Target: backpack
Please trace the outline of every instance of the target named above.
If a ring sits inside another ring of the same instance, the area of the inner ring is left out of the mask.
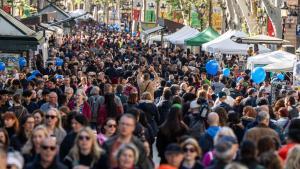
[[[199,140],[201,136],[202,132],[203,134],[205,130],[205,122],[201,116],[201,114],[191,114],[189,116],[188,115],[189,123],[188,127],[190,128],[190,132],[191,136],[192,136],[196,139]]]

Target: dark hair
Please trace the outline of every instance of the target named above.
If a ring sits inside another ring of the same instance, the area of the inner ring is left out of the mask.
[[[259,106],[264,105],[268,105],[269,102],[268,101],[266,98],[259,98],[257,104]]]
[[[268,151],[260,155],[259,162],[262,165],[267,169],[281,169],[283,168],[281,164],[281,162],[279,156],[274,152],[272,151]]]
[[[273,138],[269,136],[264,136],[266,137],[261,137],[263,138],[259,139],[257,143],[258,155],[260,155],[265,152],[270,151],[274,151],[276,150],[276,146],[275,139],[273,139]]]
[[[0,127],[0,132],[3,132],[5,137],[6,142],[5,143],[1,143],[3,144],[3,148],[6,150],[8,150],[8,148],[10,144],[10,142],[8,134],[6,130],[7,129],[1,128]]]
[[[166,100],[170,100],[172,97],[172,93],[170,89],[164,89],[163,94],[164,99]]]
[[[174,95],[172,104],[181,104],[182,106],[182,98],[179,96],[175,96]]]
[[[100,132],[104,134],[105,133],[105,129],[104,126],[108,124],[106,123],[111,120],[112,120],[116,121],[117,124],[117,121],[115,118],[113,118],[109,117],[111,118],[106,118],[106,119],[101,127],[100,131],[102,131]]]
[[[250,162],[256,161],[256,147],[254,142],[249,140],[246,140],[242,142],[240,148],[241,162],[246,164],[248,163],[252,163]]]
[[[292,96],[287,96],[287,98],[286,98],[289,104],[291,105],[295,105],[296,103],[296,101],[294,97]]]
[[[106,106],[107,116],[108,117],[114,117],[116,118],[118,114],[117,111],[117,105],[115,101],[115,94],[111,93],[112,94],[105,94],[105,102],[104,102]]]
[[[220,119],[219,117],[220,121],[219,122],[220,124],[220,126],[225,126],[227,122],[228,118],[227,112],[225,108],[221,107],[217,107],[215,110],[215,112],[219,115]]]
[[[292,119],[288,129],[288,138],[292,140],[292,141],[296,143],[300,143],[300,119],[294,118],[296,119]]]
[[[160,82],[160,86],[165,87],[166,86],[166,82],[163,78]]]

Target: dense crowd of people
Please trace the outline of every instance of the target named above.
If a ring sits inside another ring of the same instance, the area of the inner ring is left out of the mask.
[[[35,64],[32,68],[24,67],[10,71],[1,72],[0,109],[1,116],[0,141],[0,169],[126,169],[205,169],[300,169],[300,144],[299,93],[289,85],[285,86],[273,97],[269,78],[261,84],[253,84],[248,71],[241,69],[238,56],[224,57],[221,64],[231,68],[231,75],[225,78],[220,71],[215,77],[205,72],[205,63],[214,57],[204,53],[198,54],[177,47],[163,48],[159,45],[145,45],[139,37],[131,36],[126,32],[113,30],[104,24],[86,23],[77,25],[73,34],[64,36],[60,45],[53,36],[50,40],[49,58],[44,68],[42,58],[37,54]],[[56,63],[56,58],[64,59],[63,66]]]

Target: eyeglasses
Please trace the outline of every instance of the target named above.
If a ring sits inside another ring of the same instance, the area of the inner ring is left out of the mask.
[[[57,117],[54,115],[46,115],[45,118],[47,119],[51,119],[49,118],[53,119]]]
[[[49,146],[43,145],[41,146],[43,150],[48,150],[51,149],[49,150],[54,151],[56,148],[56,146]]]
[[[116,128],[118,126],[115,124],[107,124],[108,128],[112,128],[112,127]]]
[[[81,140],[85,140],[89,141],[90,139],[90,137],[88,136],[84,136],[80,135],[79,138],[79,140],[83,141]]]
[[[188,152],[194,153],[196,150],[193,148],[189,148],[185,147],[183,150],[185,153]]]

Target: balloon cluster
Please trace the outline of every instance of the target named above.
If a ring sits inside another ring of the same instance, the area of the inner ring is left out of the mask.
[[[217,74],[219,67],[219,65],[217,61],[215,60],[209,60],[206,64],[206,70],[208,74],[213,75],[213,76]]]

